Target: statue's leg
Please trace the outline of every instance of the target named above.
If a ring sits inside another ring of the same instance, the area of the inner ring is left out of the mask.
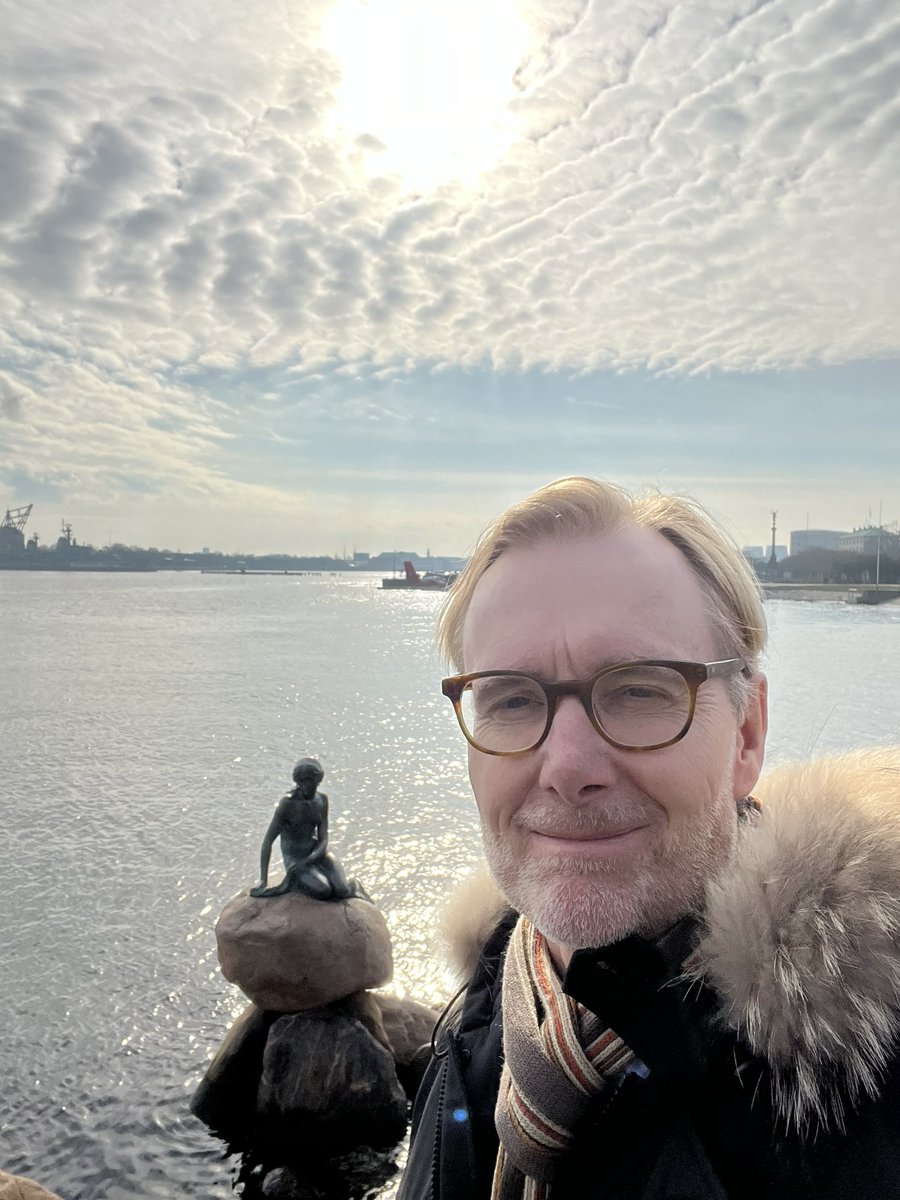
[[[302,872],[298,872],[296,885],[294,890],[300,891],[318,900],[328,900],[332,898],[332,889],[330,883],[318,865],[305,868]]]
[[[321,870],[329,879],[333,892],[333,898],[337,899],[360,898],[369,902],[374,903],[356,878],[348,877],[337,859],[336,860],[329,852],[319,864]]]
[[[353,889],[340,864],[329,852],[319,863],[319,869],[328,882],[332,898],[337,899],[346,899],[353,895]]]

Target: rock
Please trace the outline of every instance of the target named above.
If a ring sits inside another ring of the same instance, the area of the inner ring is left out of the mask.
[[[248,1200],[250,1196],[272,1200],[331,1200],[337,1197],[373,1197],[399,1171],[394,1153],[374,1151],[365,1146],[343,1155],[330,1159],[307,1155],[301,1167],[281,1166],[269,1169],[264,1177],[259,1191],[248,1192],[245,1187],[243,1195]]]
[[[279,1014],[264,1011],[251,1004],[232,1024],[190,1103],[191,1111],[210,1128],[234,1141],[238,1141],[250,1134],[255,1123],[257,1092],[262,1071],[263,1055],[269,1029]]]
[[[56,1194],[48,1191],[32,1179],[24,1176],[12,1175],[0,1170],[0,1200],[61,1200]]]
[[[319,1007],[365,989],[384,985],[391,979],[393,966],[390,938],[383,916],[372,903],[356,898],[345,901],[318,901],[297,892],[269,898],[253,898],[244,892],[227,904],[215,926],[220,964],[224,977],[235,984],[260,1008],[284,1012],[296,1012]]]
[[[373,998],[380,1010],[383,1027],[391,1050],[397,1063],[404,1065],[412,1061],[422,1046],[430,1045],[433,1030],[440,1013],[410,998],[402,998],[382,993],[373,993]]]
[[[309,1194],[309,1189],[305,1185],[299,1172],[288,1167],[279,1167],[268,1172],[265,1176],[260,1191],[265,1200],[296,1200]]]
[[[395,1057],[392,1045],[386,1032],[382,1016],[378,993],[364,991],[355,993],[332,1006],[332,1010],[357,1019],[384,1048]]]
[[[407,1100],[396,1073],[392,1057],[355,1018],[332,1012],[310,1015],[299,1013],[278,1018],[271,1027],[264,1054],[257,1106],[262,1130],[270,1149],[296,1147],[299,1141],[315,1148],[316,1155],[335,1153],[361,1145],[380,1147],[396,1144],[404,1135],[407,1122]]]
[[[433,1029],[440,1013],[410,998],[401,998],[381,993],[372,993],[373,998],[380,1009],[384,1032],[395,1060],[398,1077],[408,1097],[414,1099],[431,1057],[430,1043]]]
[[[400,1083],[410,1100],[414,1099],[431,1058],[431,1035],[439,1013],[410,998],[402,998],[378,992],[363,992],[347,998],[334,1007],[340,1011],[359,1020],[376,1039],[392,1053]]]

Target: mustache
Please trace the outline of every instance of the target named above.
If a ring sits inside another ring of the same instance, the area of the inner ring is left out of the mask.
[[[615,801],[575,808],[550,802],[536,801],[519,809],[512,821],[513,825],[530,831],[561,837],[599,837],[657,821],[659,812],[658,806],[640,801]]]

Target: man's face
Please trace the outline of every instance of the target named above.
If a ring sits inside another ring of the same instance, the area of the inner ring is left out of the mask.
[[[693,725],[684,739],[672,746],[647,752],[627,752],[612,747],[595,731],[577,696],[560,699],[548,738],[535,751],[517,758],[494,757],[469,748],[469,774],[479,809],[489,864],[508,901],[531,918],[553,944],[563,965],[573,948],[605,944],[633,932],[655,933],[691,909],[730,850],[736,826],[735,800],[749,795],[761,769],[766,720],[764,680],[759,680],[746,718],[740,721],[730,701],[725,680],[715,679],[700,685]],[[707,614],[701,585],[682,554],[657,532],[628,526],[617,532],[574,541],[548,542],[505,552],[479,580],[464,624],[464,670],[520,669],[550,680],[587,677],[606,665],[645,658],[710,662],[722,657]]]

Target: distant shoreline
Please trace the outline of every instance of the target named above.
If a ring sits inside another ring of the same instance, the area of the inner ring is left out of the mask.
[[[890,585],[877,587],[873,584],[852,585],[847,584],[773,583],[761,583],[766,599],[780,599],[812,602],[829,600],[851,604],[875,605],[900,603],[900,588]]]

